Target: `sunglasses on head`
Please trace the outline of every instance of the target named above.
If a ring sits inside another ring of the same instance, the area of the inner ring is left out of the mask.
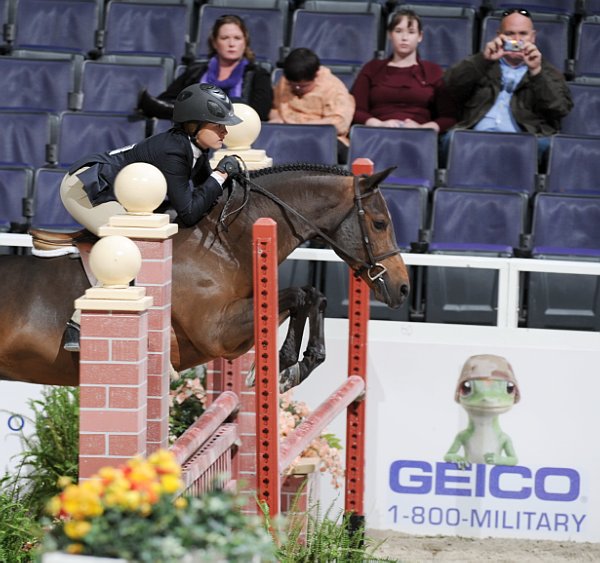
[[[506,17],[514,13],[518,13],[530,19],[531,19],[531,15],[529,11],[525,9],[513,8],[512,9],[508,9],[503,11],[502,14],[502,18]]]

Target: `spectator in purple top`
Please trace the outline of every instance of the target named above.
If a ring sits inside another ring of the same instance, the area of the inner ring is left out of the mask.
[[[454,107],[445,92],[443,77],[444,71],[440,66],[432,62],[423,60],[418,56],[417,49],[423,37],[422,23],[418,15],[411,9],[399,9],[393,16],[388,25],[387,30],[392,52],[388,59],[374,59],[365,64],[357,76],[351,91],[356,101],[356,107],[353,123],[382,127],[431,128],[443,133],[456,123]]]

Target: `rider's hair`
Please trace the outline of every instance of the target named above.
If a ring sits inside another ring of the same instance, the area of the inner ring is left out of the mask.
[[[293,50],[288,54],[283,63],[283,73],[286,79],[293,82],[308,81],[314,80],[320,67],[320,59],[314,52],[306,48],[298,48]]]

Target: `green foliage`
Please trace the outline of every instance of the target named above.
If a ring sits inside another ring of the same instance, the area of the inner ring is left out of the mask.
[[[41,528],[36,519],[32,518],[23,503],[16,499],[9,493],[0,492],[0,562],[25,563],[31,561],[31,549],[38,543],[42,533]]]
[[[283,521],[275,522],[269,516],[268,506],[264,502],[259,504],[264,516],[266,524],[270,529],[275,529],[274,536],[280,540],[276,559],[281,563],[339,563],[388,562],[397,560],[377,557],[373,554],[383,542],[375,543],[364,535],[364,528],[353,530],[351,524],[349,515],[344,515],[341,510],[335,518],[331,519],[332,506],[321,516],[318,503],[307,512],[299,512],[294,509],[302,491],[299,491],[290,512]]]
[[[205,378],[205,369],[203,365],[199,367],[183,371],[179,375],[179,379],[172,380],[170,386],[171,394],[171,401],[169,413],[169,430],[170,438],[173,440],[183,434],[201,415],[205,409],[204,401],[206,393],[203,385]]]
[[[31,422],[34,429],[30,436],[23,437],[23,451],[15,457],[18,461],[15,473],[0,478],[0,561],[7,561],[19,563],[31,561],[29,548],[38,543],[43,533],[39,522],[44,513],[46,502],[59,491],[58,478],[64,475],[77,479],[78,473],[79,402],[77,389],[66,387],[48,387],[43,390],[41,399],[28,401],[32,414]]]

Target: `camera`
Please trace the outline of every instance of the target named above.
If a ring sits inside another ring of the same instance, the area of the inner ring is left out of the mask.
[[[523,45],[522,41],[514,40],[506,40],[503,47],[504,51],[509,51],[514,52],[519,51],[522,49]]]

